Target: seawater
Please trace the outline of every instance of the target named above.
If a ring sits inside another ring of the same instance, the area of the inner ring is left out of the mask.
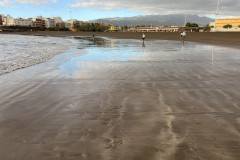
[[[69,48],[70,41],[60,37],[47,37],[39,36],[19,35],[15,35],[1,34],[0,37],[0,74],[1,74],[13,71],[17,69],[24,68],[38,63],[43,62],[63,52]]]

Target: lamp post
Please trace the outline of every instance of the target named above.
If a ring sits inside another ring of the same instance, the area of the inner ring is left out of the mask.
[[[215,23],[215,30],[216,28],[216,21],[218,14],[219,6],[220,0],[218,0],[217,9],[216,10]]]
[[[187,20],[188,12],[187,10],[185,17],[184,27],[186,27]]]

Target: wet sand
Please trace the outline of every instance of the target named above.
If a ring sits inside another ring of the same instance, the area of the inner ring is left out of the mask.
[[[24,159],[45,160],[61,159],[72,160],[80,159],[94,160],[98,159],[107,160],[200,160],[204,159],[219,160],[238,160],[240,156],[240,80],[240,57],[239,50],[192,43],[186,43],[184,47],[179,42],[169,41],[146,41],[144,49],[141,45],[141,41],[110,40],[112,41],[102,41],[98,44],[87,45],[77,53],[76,50],[60,55],[45,63],[1,76],[2,81],[0,91],[0,151],[1,159],[8,160]],[[107,54],[107,51],[114,53],[129,54],[138,53],[133,57],[126,59],[113,57],[108,59],[102,60],[91,59],[91,55],[98,53]],[[23,75],[33,73],[29,78],[23,77],[16,79],[17,75]],[[90,54],[87,60],[80,56],[85,54]],[[124,53],[125,48],[128,53]],[[6,80],[9,84],[5,85]]]
[[[218,45],[222,46],[237,47],[239,48],[240,44],[240,32],[192,32],[187,32],[186,41],[203,43],[208,44]],[[67,32],[61,31],[62,32],[56,31],[39,31],[37,32],[32,32],[32,35],[56,36],[91,36],[94,34],[98,37],[104,37],[120,39],[141,39],[142,37],[142,33],[126,32],[77,32],[65,31]],[[149,32],[147,33],[146,34],[146,39],[149,40],[174,40],[179,41],[180,39],[180,33],[159,32],[158,33],[154,32]],[[10,34],[27,34],[29,33],[20,32],[18,33],[14,32]]]

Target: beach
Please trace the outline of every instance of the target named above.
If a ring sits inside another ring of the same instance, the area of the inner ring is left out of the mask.
[[[240,45],[240,32],[187,32],[186,41],[203,43],[208,44],[219,45],[233,47],[239,47]],[[139,32],[82,32],[60,31],[36,31],[38,32],[34,32],[30,33],[33,35],[54,36],[90,36],[90,38],[93,34],[96,36],[101,37],[105,37],[117,39],[141,39],[143,33]],[[180,33],[178,32],[147,32],[146,35],[146,40],[174,40],[179,41],[180,39]],[[14,34],[28,34],[28,32],[12,32],[14,33],[9,32],[9,33]]]
[[[217,160],[238,160],[240,156],[240,70],[239,33],[187,33],[187,42],[183,45],[179,42],[179,33],[146,33],[146,40],[144,45],[141,40],[142,33],[93,33],[97,36],[94,43],[91,38],[92,33],[57,32],[35,32],[31,35],[54,36],[69,36],[68,41],[72,42],[68,50],[56,54],[46,61],[35,65],[0,75],[0,151],[1,159],[8,160],[22,159],[27,160],[53,160],[57,159],[70,160],[164,160],[200,160],[204,159]]]

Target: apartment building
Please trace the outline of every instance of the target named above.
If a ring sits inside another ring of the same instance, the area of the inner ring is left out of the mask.
[[[44,20],[40,18],[34,18],[33,20],[32,18],[33,26],[33,27],[37,27],[44,28],[45,26],[45,20]]]
[[[52,28],[56,26],[55,20],[51,18],[45,18],[45,27],[48,28]]]
[[[30,19],[16,18],[18,19],[14,19],[14,22],[15,26],[29,26],[29,27],[33,26],[33,23],[31,19]]]
[[[14,26],[15,24],[14,18],[9,15],[5,16],[3,16],[2,19],[2,25],[7,26]]]
[[[60,17],[52,17],[52,19],[54,19],[56,24],[59,23],[63,23],[62,18]]]

